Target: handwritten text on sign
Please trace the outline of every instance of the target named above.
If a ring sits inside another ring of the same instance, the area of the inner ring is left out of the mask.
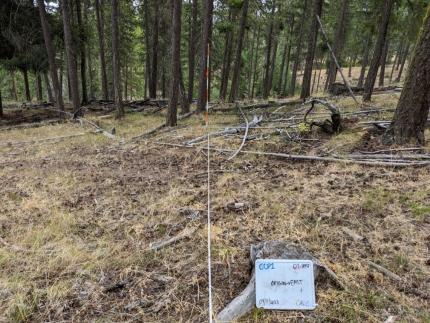
[[[312,261],[306,260],[261,259],[257,259],[255,267],[256,273],[256,306],[260,308],[269,309],[292,310],[312,310],[316,308],[315,297],[315,290],[313,266]]]

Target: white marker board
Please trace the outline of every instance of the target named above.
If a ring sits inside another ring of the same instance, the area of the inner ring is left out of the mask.
[[[309,260],[295,260],[273,259],[258,259],[255,264],[256,280],[256,306],[259,308],[285,310],[312,310],[316,308],[315,295],[315,288],[313,266],[313,262]]]

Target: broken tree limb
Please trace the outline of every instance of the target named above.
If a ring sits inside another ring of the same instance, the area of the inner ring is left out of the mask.
[[[332,282],[340,289],[344,289],[344,285],[339,280],[335,274],[326,266],[321,263],[318,259],[313,256],[305,249],[299,245],[291,243],[279,241],[265,241],[256,245],[252,245],[250,251],[250,257],[252,268],[253,268],[251,277],[249,282],[245,289],[234,299],[217,315],[216,320],[218,322],[231,322],[235,321],[252,310],[255,305],[255,272],[254,267],[256,259],[285,259],[310,260],[313,262],[314,276],[316,280],[324,280]]]
[[[237,155],[242,149],[245,144],[248,134],[249,128],[249,124],[248,120],[246,116],[243,112],[243,111],[239,106],[239,109],[245,121],[246,125],[245,133],[242,141],[240,146],[236,152],[228,158],[228,160],[232,160],[233,158],[237,156]]]
[[[245,125],[239,125],[238,127],[232,128],[226,128],[222,131],[216,132],[210,134],[210,137],[217,137],[227,135],[231,135],[239,133],[247,129],[243,126]],[[261,122],[263,118],[262,116],[258,117],[254,116],[253,120],[247,125],[248,129],[251,128],[257,127]],[[184,144],[188,145],[193,145],[207,139],[207,135],[203,135],[205,136],[198,137],[188,141]]]
[[[368,260],[367,262],[369,266],[398,283],[398,289],[403,292],[409,293],[422,298],[425,299],[430,299],[430,296],[428,292],[427,293],[423,291],[413,287],[408,284],[403,278],[387,269],[373,262]]]
[[[148,250],[153,251],[157,251],[163,248],[173,244],[177,242],[190,236],[196,232],[198,228],[194,227],[195,228],[187,228],[185,229],[177,235],[166,240],[162,240],[157,242],[154,242],[150,244]]]
[[[404,161],[398,162],[392,161],[388,162],[384,162],[369,160],[356,160],[338,157],[320,156],[296,155],[282,153],[278,153],[259,151],[251,151],[241,150],[240,153],[247,154],[265,156],[277,157],[291,160],[310,161],[333,162],[337,162],[347,164],[357,164],[369,166],[397,167],[421,167],[430,166],[430,161]],[[193,149],[198,148],[193,146],[160,142],[154,142],[155,144],[173,147],[182,148]],[[223,149],[212,147],[211,146],[210,150],[224,153],[235,152],[230,149]],[[197,147],[200,149],[208,149],[205,147]]]
[[[320,127],[324,131],[331,134],[336,133],[340,131],[342,127],[341,122],[341,117],[339,109],[331,103],[320,99],[313,98],[303,104],[304,106],[310,104],[311,104],[311,108],[308,109],[304,116],[304,122],[310,125],[311,129],[313,125]],[[327,120],[320,122],[315,121],[307,122],[307,117],[314,108],[316,103],[322,105],[328,109],[331,113],[331,121]]]
[[[328,38],[321,21],[319,16],[317,14],[316,16],[317,20],[320,27],[320,29],[329,50],[338,70],[339,71],[344,82],[346,87],[347,87],[351,96],[357,105],[357,106],[361,106],[354,94],[349,83],[344,75],[332,48],[328,40]]]

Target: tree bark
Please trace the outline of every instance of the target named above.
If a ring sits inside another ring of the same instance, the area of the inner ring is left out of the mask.
[[[152,77],[151,68],[151,64],[150,41],[150,20],[148,0],[144,0],[143,4],[144,16],[144,26],[145,40],[145,80],[144,97],[146,98],[148,93],[149,92],[147,92],[150,86]]]
[[[388,27],[392,9],[394,4],[394,0],[385,0],[383,5],[381,8],[381,21],[378,33],[378,36],[373,55],[364,87],[363,101],[370,101],[372,94],[381,60],[382,55],[384,46],[388,31]]]
[[[118,118],[122,118],[124,115],[124,109],[122,103],[121,80],[121,74],[119,44],[119,28],[118,24],[119,16],[119,7],[118,0],[111,0],[112,10],[111,24],[112,32],[112,55],[113,71],[114,93],[115,104],[117,109],[116,116]]]
[[[85,51],[86,58],[88,63],[88,67],[89,87],[89,100],[92,100],[91,101],[95,99],[94,86],[94,77],[93,70],[92,57],[91,53],[92,43],[88,43],[88,46],[86,46]],[[87,27],[89,22],[88,17],[89,7],[89,0],[84,0],[84,25],[86,29]]]
[[[430,9],[430,5],[428,5],[426,17],[423,24],[411,61],[398,105],[394,115],[391,130],[394,135],[394,138],[397,144],[414,143],[424,145],[425,139],[424,135],[425,127],[429,113],[430,103]]]
[[[47,52],[49,67],[52,83],[55,99],[56,106],[58,110],[64,111],[64,106],[61,86],[59,82],[57,70],[57,65],[55,59],[55,51],[54,47],[52,43],[51,28],[47,20],[45,7],[44,0],[38,0],[39,13],[44,37],[45,45]],[[45,73],[45,80],[47,84],[48,90],[48,95],[50,90],[49,81],[47,76]],[[52,103],[52,95],[53,94],[49,95],[49,99]]]
[[[198,0],[189,0],[192,1],[192,6],[190,30],[189,41],[188,61],[189,65],[188,76],[188,101],[190,105],[193,99],[194,91],[194,87],[195,65],[196,45],[197,37],[197,24],[198,4]]]
[[[406,47],[401,61],[400,68],[398,75],[395,81],[396,83],[400,82],[401,78],[404,68],[407,58],[409,54],[410,46],[410,44],[408,44],[407,47]]]
[[[336,29],[333,46],[333,51],[335,56],[341,65],[341,60],[342,53],[345,43],[349,12],[350,0],[343,0],[340,10],[338,14],[336,25]],[[338,71],[336,64],[331,56],[330,57],[328,72],[328,78],[327,82],[329,91],[332,92],[332,85],[336,80],[336,76]],[[352,59],[351,57],[350,67],[351,67]]]
[[[303,46],[303,40],[305,29],[305,22],[307,17],[308,3],[309,0],[304,0],[303,5],[303,10],[302,15],[300,20],[299,35],[297,43],[297,46],[294,59],[294,65],[293,65],[291,82],[290,91],[289,90],[291,97],[295,94],[298,69],[301,61],[301,57]]]
[[[28,72],[26,68],[25,67],[22,71],[24,80],[24,84],[26,100],[27,102],[31,102],[31,97],[29,83],[28,76]]]
[[[11,70],[12,87],[12,96],[14,100],[14,101],[18,101],[17,89],[16,85],[15,72],[14,69],[12,72]]]
[[[78,84],[77,65],[76,58],[76,54],[72,37],[72,30],[70,21],[71,15],[70,4],[70,0],[61,0],[61,5],[63,21],[64,34],[64,38],[67,55],[68,68],[70,83],[70,88],[72,101],[73,111],[77,113],[80,106],[80,102]]]
[[[360,88],[364,87],[363,86],[366,70],[368,63],[370,54],[371,44],[371,39],[366,39],[365,50],[365,52],[364,52],[361,64],[361,68],[360,75],[358,81],[357,87]]]
[[[252,77],[252,83],[251,94],[251,98],[254,98],[255,90],[255,86],[257,78],[257,67],[259,52],[260,46],[259,48],[260,42],[261,27],[259,25],[258,27],[256,43],[256,49],[254,59]]]
[[[48,73],[44,72],[43,75],[46,88],[49,102],[55,102],[55,100],[53,96],[52,91],[51,85],[47,74]]]
[[[312,71],[316,45],[318,33],[318,28],[319,30],[318,23],[316,17],[317,16],[321,17],[323,4],[323,0],[314,0],[314,7],[312,15],[312,23],[311,28],[309,33],[308,44],[308,48],[304,73],[303,78],[301,96],[299,96],[303,99],[310,97],[310,91]]]
[[[2,97],[1,86],[0,88],[0,118],[3,118],[4,114],[3,113],[3,108]]]
[[[102,93],[104,101],[109,99],[108,86],[106,67],[105,49],[104,28],[104,16],[103,12],[104,4],[103,0],[95,0],[96,17],[97,23],[98,38],[99,46],[100,68],[101,81],[102,85]]]
[[[266,100],[270,94],[271,86],[270,77],[271,65],[272,45],[273,39],[274,19],[276,4],[273,2],[272,6],[270,23],[268,31],[267,41],[266,54],[265,74],[264,81],[263,96]]]
[[[381,62],[379,80],[378,86],[380,87],[384,86],[385,74],[385,70],[386,64],[389,48],[389,39],[387,38],[385,42],[383,52],[381,58]]]
[[[79,34],[79,40],[80,62],[81,83],[82,97],[82,103],[84,104],[88,102],[87,88],[86,73],[86,60],[85,29],[83,23],[81,5],[81,0],[76,0],[76,7],[77,19]]]
[[[234,102],[237,98],[240,85],[240,74],[242,62],[242,52],[243,42],[245,34],[245,30],[247,18],[249,4],[249,0],[244,0],[242,11],[242,17],[241,15],[240,25],[237,43],[235,63],[234,65],[230,97],[229,101]]]
[[[204,0],[204,11],[203,9],[204,16],[202,29],[201,50],[201,56],[200,60],[201,64],[201,72],[199,86],[199,94],[197,106],[199,111],[205,111],[206,103],[209,98],[209,93],[210,89],[207,89],[207,81],[210,76],[210,67],[208,71],[207,67],[208,51],[211,46],[210,46],[212,38],[212,26],[213,4],[213,0]]]
[[[35,79],[36,77],[36,87],[37,99],[40,104],[43,100],[43,95],[42,82],[41,77],[39,72],[36,72]]]
[[[226,32],[225,39],[224,56],[222,66],[221,74],[220,95],[220,100],[224,101],[227,95],[228,83],[229,78],[230,74],[231,63],[232,49],[233,33],[230,29]],[[229,17],[230,20],[232,17],[230,12]]]
[[[152,47],[152,60],[151,75],[149,87],[149,94],[150,98],[156,98],[157,94],[157,87],[158,65],[158,53],[159,35],[158,37],[159,31],[159,10],[160,4],[157,0],[153,0],[154,12],[153,40]]]
[[[177,109],[179,93],[181,68],[180,68],[181,26],[181,18],[182,0],[172,0],[173,4],[173,15],[172,20],[173,24],[172,29],[172,40],[171,75],[171,84],[169,105],[166,117],[166,126],[172,127],[177,125]]]

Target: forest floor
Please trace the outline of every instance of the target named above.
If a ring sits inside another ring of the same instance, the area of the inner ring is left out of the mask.
[[[205,141],[192,148],[166,146],[159,143],[182,144],[188,140],[206,134],[201,114],[179,122],[178,128],[160,130],[151,137],[132,142],[131,138],[164,122],[164,113],[128,113],[121,122],[94,112],[84,115],[106,130],[116,128],[116,137],[112,139],[92,131],[91,127],[71,122],[46,124],[36,128],[10,128],[12,124],[49,118],[48,113],[43,109],[19,112],[6,108],[6,114],[13,115],[0,130],[0,321],[85,321],[204,322],[207,316],[206,199],[207,190]],[[332,162],[294,161],[277,157],[240,154],[231,160],[226,160],[232,153],[212,152],[213,278],[214,305],[216,313],[241,292],[250,279],[249,246],[263,240],[281,240],[299,243],[334,271],[347,289],[339,290],[329,284],[317,285],[317,309],[309,312],[255,310],[241,320],[249,322],[381,322],[393,315],[399,322],[430,322],[429,300],[415,295],[394,281],[368,267],[368,261],[374,262],[399,275],[407,284],[428,294],[430,289],[430,167],[380,167]],[[386,149],[375,135],[359,123],[368,120],[390,120],[392,112],[381,113],[347,118],[345,131],[333,136],[323,134],[316,129],[310,130],[300,124],[279,134],[282,124],[264,124],[258,129],[251,129],[244,150],[323,156],[328,154],[341,156],[362,151]],[[244,123],[238,111],[230,109],[211,113],[210,128],[215,131]],[[381,109],[394,108],[400,94],[389,92],[375,95],[372,105]],[[236,150],[242,141],[243,134],[214,138],[211,145]],[[180,235],[185,230],[194,234],[158,251],[148,251],[151,243]],[[359,110],[350,98],[332,98],[333,102],[344,112]],[[249,120],[255,115],[272,115],[277,108],[246,110]],[[300,107],[289,105],[277,111],[281,117]],[[355,241],[345,232],[346,228],[365,238]],[[227,207],[231,202],[243,202],[245,206],[236,210]]]

